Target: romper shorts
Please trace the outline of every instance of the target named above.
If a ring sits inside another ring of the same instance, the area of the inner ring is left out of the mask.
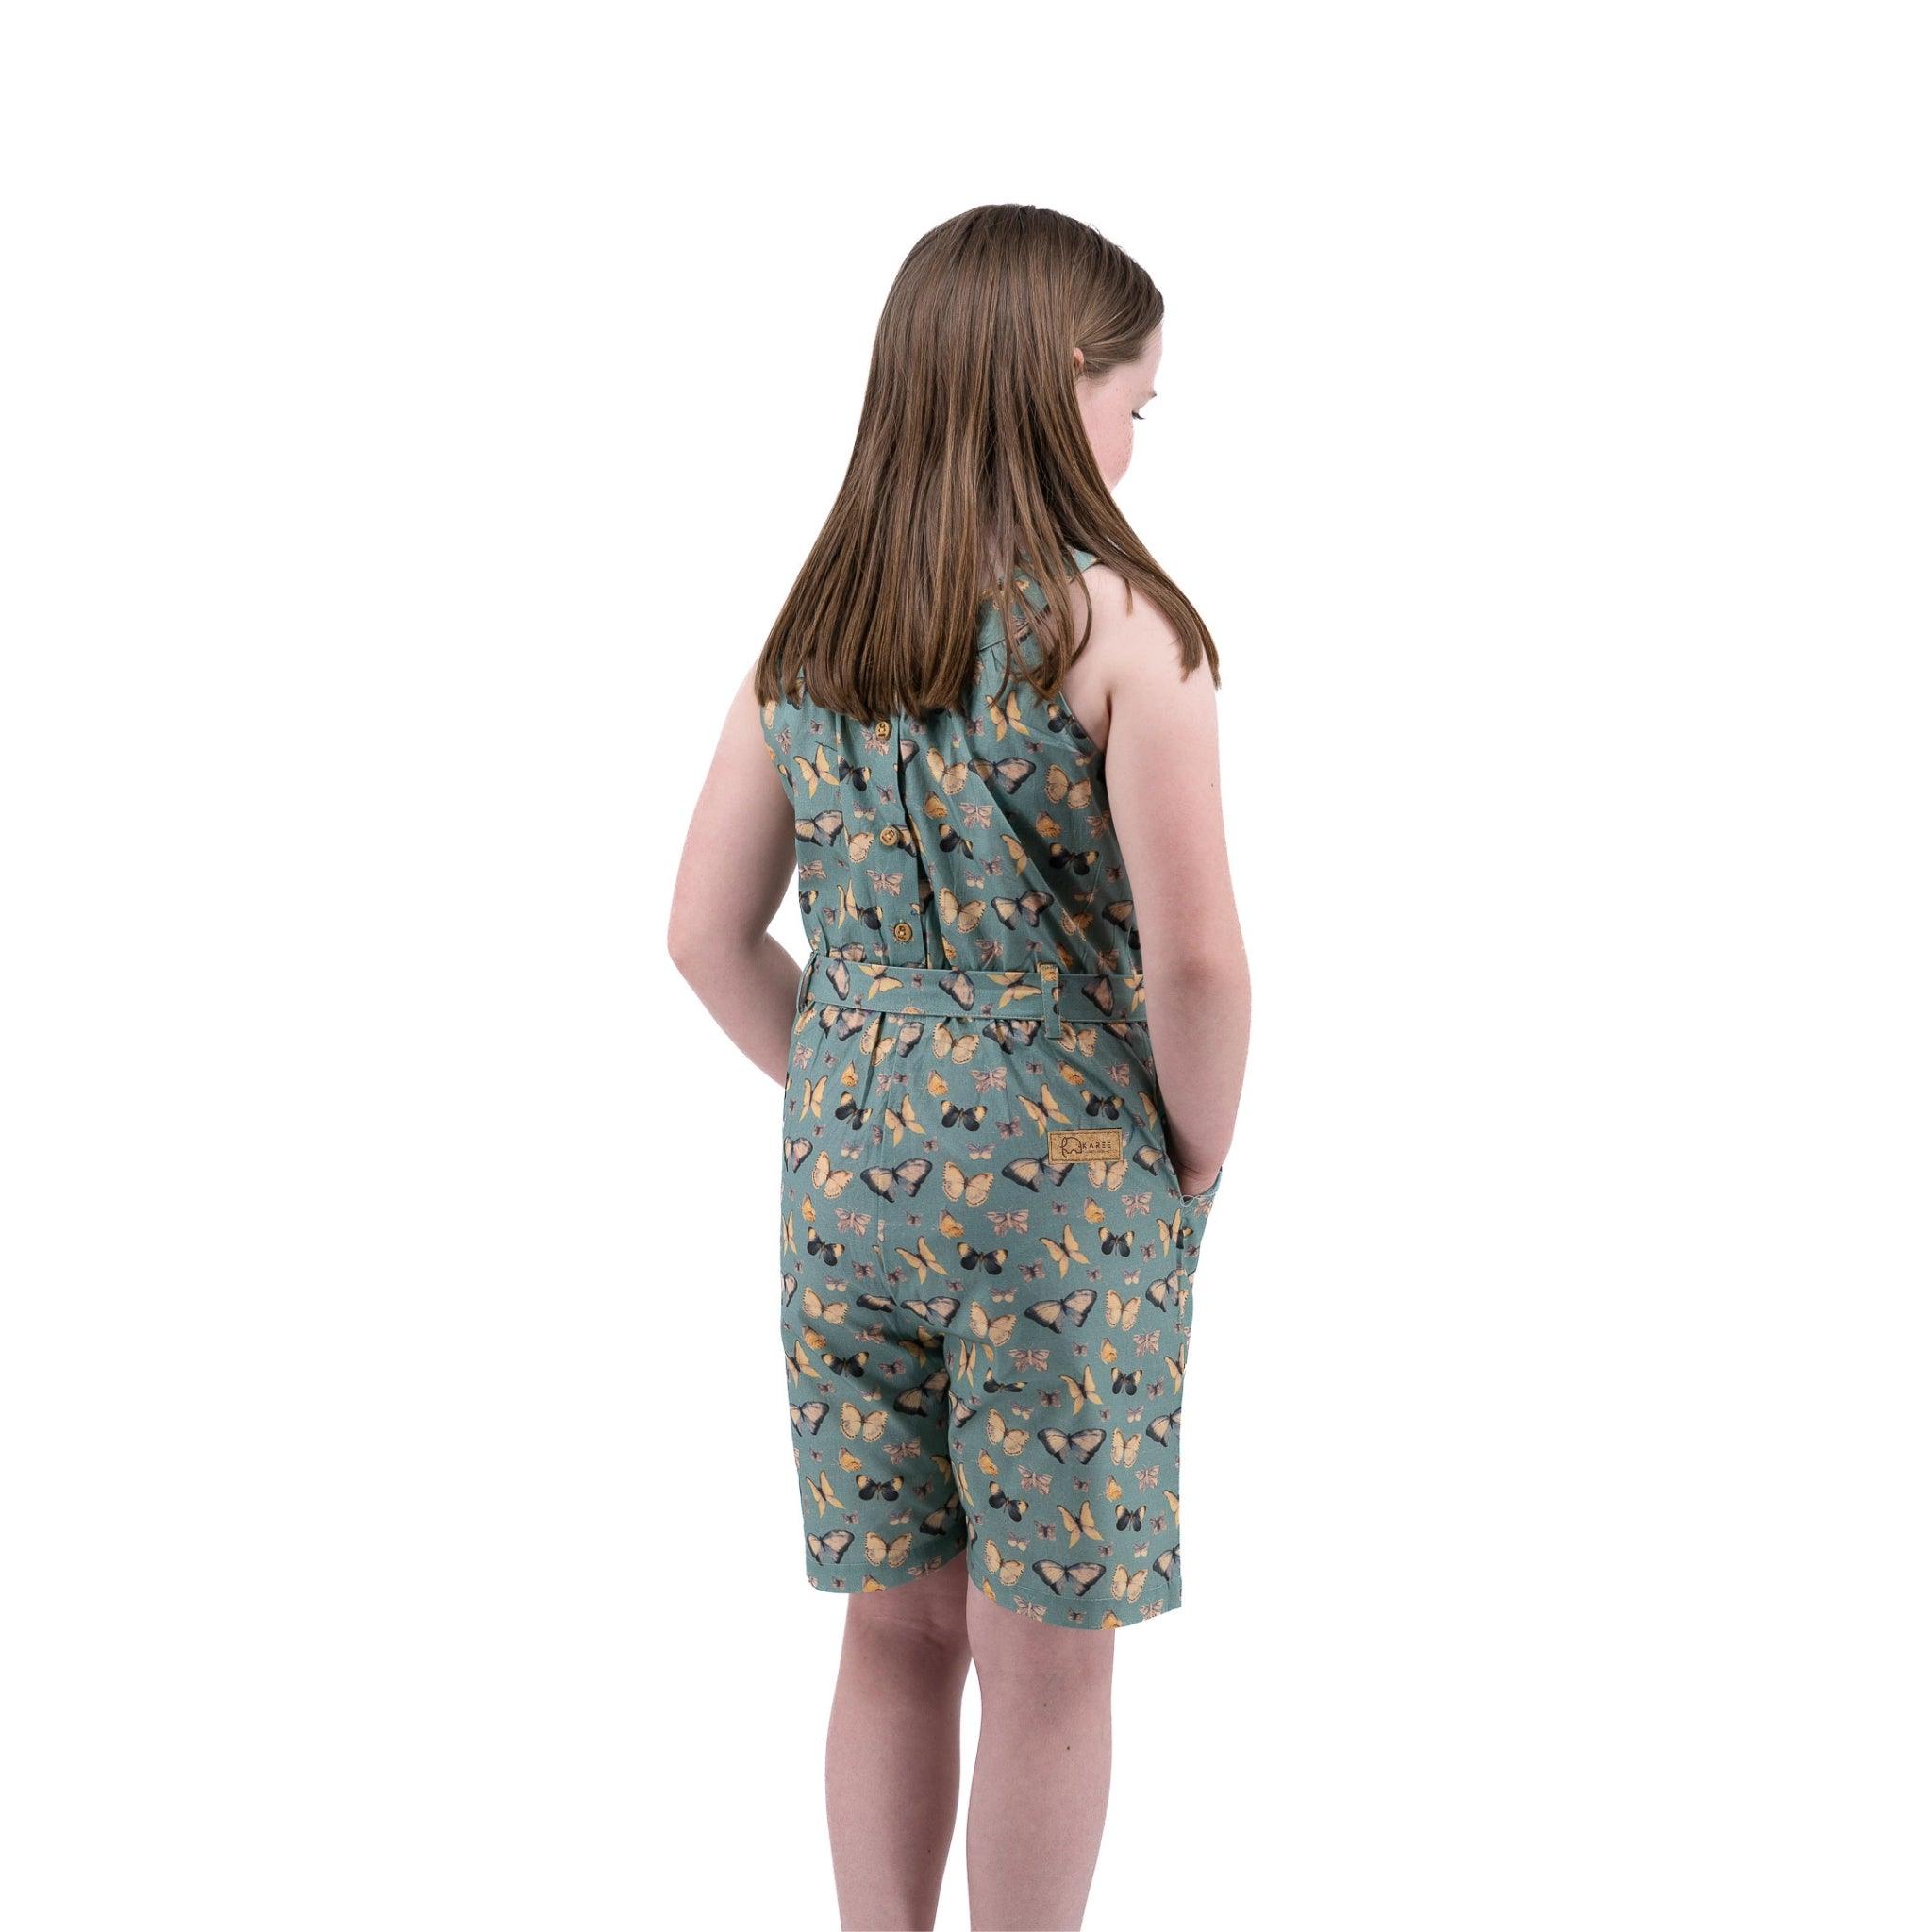
[[[830,1593],[891,1589],[964,1554],[970,1582],[998,1606],[1059,1627],[1113,1629],[1180,1606],[1179,1456],[1194,1265],[1221,1175],[1200,1193],[1183,1197],[1169,1153],[1138,976],[1063,975],[1054,967],[989,972],[861,963],[816,952],[802,976],[785,1100],[781,1320],[808,1583]]]

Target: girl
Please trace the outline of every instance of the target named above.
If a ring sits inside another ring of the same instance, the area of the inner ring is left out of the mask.
[[[987,205],[940,225],[912,248],[884,305],[853,457],[839,499],[729,712],[687,837],[670,923],[670,952],[723,1030],[784,1088],[780,1311],[808,1583],[848,1600],[824,1766],[832,1856],[844,1927],[931,1927],[957,1809],[960,1693],[969,1661],[978,1678],[982,1723],[967,1822],[968,1895],[974,1927],[1078,1927],[1097,1855],[1109,1777],[1112,1633],[1179,1607],[1179,1435],[1192,1270],[1232,1133],[1247,1046],[1250,989],[1224,842],[1217,765],[1217,650],[1197,612],[1140,543],[1113,499],[1161,358],[1162,298],[1143,270],[1093,230],[1050,209]],[[795,873],[810,955],[804,974],[767,928]]]

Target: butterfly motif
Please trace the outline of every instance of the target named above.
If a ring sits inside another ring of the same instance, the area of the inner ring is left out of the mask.
[[[908,1197],[915,1195],[932,1171],[932,1161],[923,1158],[911,1158],[892,1166],[876,1166],[863,1170],[862,1179],[873,1191],[887,1200],[898,1200],[901,1188]]]
[[[1048,1559],[1039,1559],[1032,1564],[1032,1569],[1057,1596],[1084,1594],[1106,1574],[1105,1565],[1091,1561],[1066,1566]]]

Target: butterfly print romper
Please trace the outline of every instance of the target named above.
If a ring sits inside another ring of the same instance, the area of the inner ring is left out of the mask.
[[[1008,676],[999,607],[983,606],[974,708],[864,721],[819,707],[803,694],[763,707],[765,739],[795,809],[800,900],[808,944],[786,1086],[781,1201],[781,1323],[808,1582],[828,1592],[889,1589],[964,1553],[972,1582],[996,1604],[1058,1626],[1104,1629],[1150,1618],[1180,1605],[1179,1450],[1193,1268],[1219,1179],[1184,1197],[1170,1156],[1148,1035],[1132,894],[1110,819],[1103,756],[1066,703]],[[1013,582],[1037,610],[1044,595],[1023,575]]]

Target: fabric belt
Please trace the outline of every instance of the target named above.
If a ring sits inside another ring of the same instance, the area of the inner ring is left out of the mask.
[[[1144,1022],[1144,982],[1141,974],[1065,974],[1055,964],[1038,963],[1031,968],[984,971],[843,960],[815,950],[800,976],[798,1011],[811,1004],[885,1013],[990,1020],[1060,1017],[1082,1023],[1115,1020]]]

